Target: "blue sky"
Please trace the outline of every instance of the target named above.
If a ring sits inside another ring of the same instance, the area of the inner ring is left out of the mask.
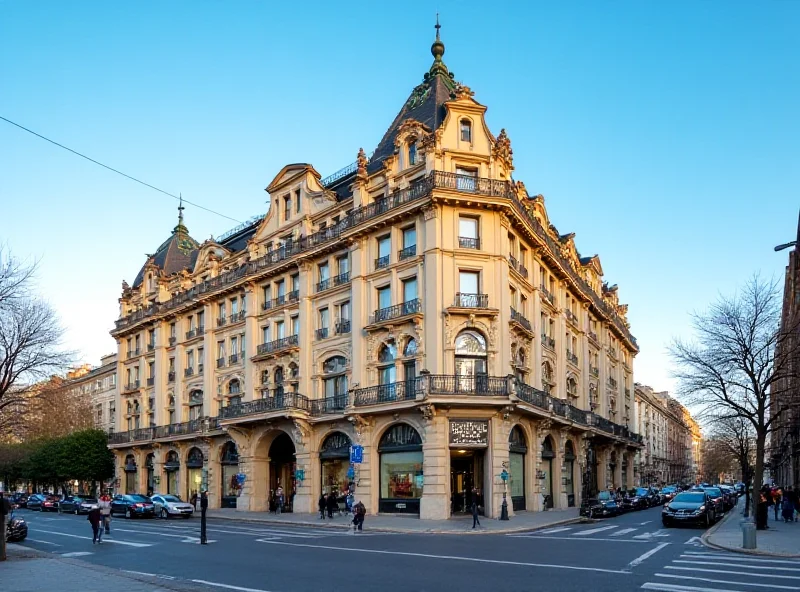
[[[266,186],[286,162],[311,162],[324,176],[354,161],[359,146],[370,152],[430,64],[435,12],[440,11],[446,64],[488,109],[487,122],[495,133],[505,126],[512,141],[517,177],[531,192],[544,194],[551,219],[561,232],[573,232],[583,255],[599,253],[609,283],[617,283],[642,351],[635,361],[635,379],[660,389],[673,388],[666,348],[672,336],[688,334],[690,313],[744,282],[755,271],[780,277],[787,257],[771,249],[796,235],[800,157],[798,2],[460,2],[450,1],[397,3],[146,2],[126,3],[0,1],[0,114],[129,174],[240,220],[265,211]],[[167,237],[177,218],[174,200],[93,165],[0,121],[0,238],[20,256],[41,258],[39,285],[63,318],[69,345],[91,364],[116,347],[108,334],[117,315],[121,280],[132,280],[146,257]],[[185,220],[193,236],[201,241],[236,224],[189,206]]]

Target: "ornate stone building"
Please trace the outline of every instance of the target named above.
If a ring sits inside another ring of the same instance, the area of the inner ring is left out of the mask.
[[[632,361],[638,350],[615,286],[605,283],[599,257],[581,257],[572,234],[561,234],[549,220],[542,195],[529,196],[522,182],[514,180],[511,143],[504,129],[494,136],[484,120],[485,110],[468,87],[456,82],[443,61],[444,46],[436,34],[433,64],[411,93],[371,156],[360,150],[355,163],[324,180],[310,164],[287,164],[268,185],[269,212],[215,240],[194,241],[181,217],[171,236],[148,258],[132,285],[124,284],[114,336],[119,344],[120,395],[117,407],[119,432],[110,437],[126,491],[161,490],[185,495],[207,486],[212,506],[265,510],[272,490],[282,486],[292,511],[313,512],[320,492],[353,489],[371,512],[413,513],[425,518],[443,518],[468,508],[471,489],[478,489],[486,515],[498,517],[506,487],[510,512],[578,504],[587,491],[634,483],[634,456],[642,441],[634,430]],[[363,462],[348,469],[350,445],[363,445]]]

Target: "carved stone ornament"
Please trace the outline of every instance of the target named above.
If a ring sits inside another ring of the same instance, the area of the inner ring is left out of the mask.
[[[435,416],[436,412],[435,407],[430,404],[423,406],[419,408],[424,420],[427,422],[431,422]]]
[[[357,166],[357,176],[361,179],[365,179],[367,176],[367,171],[368,159],[365,153],[363,148],[360,148],[358,153],[356,162]]]
[[[541,433],[549,431],[553,424],[553,423],[550,419],[546,419],[539,422],[538,426],[537,426],[540,433],[541,435]]]
[[[444,331],[444,343],[445,349],[452,349],[452,332],[453,330],[451,316],[446,311],[444,314],[444,321],[443,325]]]
[[[432,205],[424,208],[423,211],[424,218],[426,221],[429,220],[434,219],[439,217],[440,211],[439,207],[436,205]]]
[[[458,83],[455,89],[455,94],[457,99],[469,99],[473,97],[475,93],[468,86]]]
[[[511,148],[511,144],[505,129],[503,128],[500,133],[495,142],[492,151],[492,156],[501,161],[511,170],[513,170],[513,152]]]

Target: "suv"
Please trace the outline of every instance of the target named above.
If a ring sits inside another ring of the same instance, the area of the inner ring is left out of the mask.
[[[715,522],[717,516],[714,508],[714,504],[708,493],[699,488],[694,490],[678,493],[669,503],[665,504],[662,510],[662,523],[665,528],[678,523],[694,523],[709,527]]]

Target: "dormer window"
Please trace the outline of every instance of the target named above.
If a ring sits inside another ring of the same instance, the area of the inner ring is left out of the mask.
[[[472,129],[471,122],[465,118],[460,121],[460,131],[461,141],[471,143],[472,141]]]
[[[286,195],[284,198],[284,219],[288,221],[291,217],[292,209],[292,200],[291,195]]]
[[[417,153],[416,140],[412,139],[409,144],[408,149],[408,162],[409,166],[413,166],[417,164]]]

